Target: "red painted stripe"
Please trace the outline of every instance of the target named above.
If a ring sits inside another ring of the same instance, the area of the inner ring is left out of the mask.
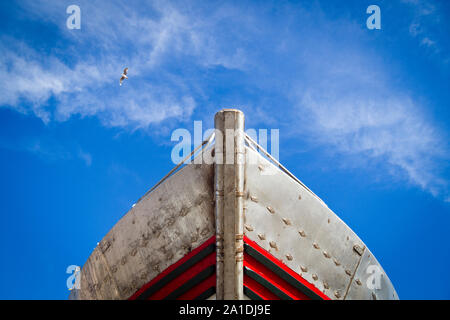
[[[295,300],[312,300],[308,296],[301,292],[291,285],[282,279],[272,271],[247,254],[244,254],[244,266],[248,267],[256,273],[264,278],[280,290]]]
[[[167,284],[162,288],[158,291],[149,297],[148,300],[159,300],[163,299],[168,295],[186,282],[211,265],[215,265],[216,261],[216,254],[217,253],[213,252],[202,260],[187,270],[182,274]]]
[[[246,243],[256,250],[275,264],[283,270],[312,291],[323,299],[326,300],[332,300],[312,284],[307,281],[294,271],[291,269],[280,260],[276,258],[264,249],[260,247],[257,243],[251,240],[246,236],[244,236],[244,242]],[[245,258],[244,261],[245,263]]]
[[[177,300],[192,300],[194,299],[207,290],[211,288],[216,286],[216,274],[212,275],[201,283],[196,286],[187,292],[180,296]]]
[[[246,275],[244,275],[244,286],[255,292],[258,295],[265,300],[280,300],[280,298],[271,292],[263,286],[251,278]]]
[[[164,277],[188,260],[204,249],[211,244],[215,242],[215,235],[214,235],[201,245],[193,250],[187,254],[182,258],[175,263],[170,266],[163,271],[153,279],[149,282],[143,286],[134,294],[128,299],[130,300],[134,300],[150,287]]]
[[[251,269],[271,283],[286,294],[290,296],[294,299],[308,299],[307,296],[285,281],[278,276],[272,271],[247,254],[244,254],[244,265]],[[216,253],[214,252],[187,270],[182,274],[148,298],[150,299],[162,299],[206,268],[216,263]],[[253,241],[244,236],[245,242],[283,270],[323,299],[328,300],[330,299],[313,285],[307,281],[298,274]],[[181,259],[166,269],[136,292],[130,299],[135,299],[146,290],[211,244],[215,242],[215,235],[204,243],[186,255]],[[197,285],[181,296],[178,299],[186,300],[193,299],[208,289],[216,285],[216,276],[212,275],[201,283]],[[244,285],[260,296],[265,299],[274,300],[279,298],[250,277],[244,275]]]

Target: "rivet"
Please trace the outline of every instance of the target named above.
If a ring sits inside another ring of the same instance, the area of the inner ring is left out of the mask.
[[[270,213],[274,214],[275,212],[275,211],[272,207],[268,206],[267,205],[267,209]]]
[[[339,266],[340,264],[340,262],[335,259],[333,260],[336,266]]]
[[[318,244],[314,242],[313,245],[314,248],[316,249],[320,249],[319,245]]]
[[[261,240],[265,240],[266,238],[264,234],[258,234],[259,239]]]
[[[331,257],[329,253],[327,251],[323,251],[323,255],[327,258],[330,258]]]
[[[263,169],[265,168],[261,165],[258,165],[258,169],[261,171],[265,170]]]
[[[324,281],[323,284],[323,285],[325,289],[329,289],[329,287],[328,283]]]
[[[317,281],[318,280],[318,276],[315,274],[312,275],[313,280]]]
[[[253,227],[252,227],[249,225],[245,225],[245,227],[249,232],[250,230],[250,232],[254,230]]]
[[[302,230],[298,231],[298,233],[299,233],[301,237],[306,237],[306,233]]]
[[[251,196],[250,198],[253,202],[257,203],[258,202],[258,198],[255,196]]]
[[[180,216],[184,217],[185,216],[188,214],[189,210],[187,207],[183,206],[180,211]]]
[[[330,219],[328,219],[328,225],[330,223]]]
[[[361,247],[359,245],[355,245],[354,244],[353,249],[357,254],[361,256],[363,252]]]
[[[272,242],[269,242],[270,247],[274,248],[274,249],[278,250],[276,243],[274,241],[270,241]]]
[[[173,225],[175,223],[175,219],[171,217],[167,219],[166,225],[169,226]]]
[[[335,294],[336,298],[340,298],[341,296],[339,291],[335,291],[334,296]]]
[[[350,270],[346,269],[345,272],[347,275],[351,276],[352,274],[352,272]]]
[[[148,243],[148,240],[142,240],[141,245],[141,247],[146,247]]]
[[[305,273],[308,272],[308,271],[307,267],[301,266],[300,267],[303,273],[304,271]]]
[[[288,254],[287,253],[286,258],[290,261],[294,260],[293,259],[292,255]]]
[[[300,196],[299,194],[298,199],[301,200],[302,198],[301,194]]]
[[[361,279],[356,279],[355,282],[359,285],[360,285],[361,287],[362,283],[360,280]]]
[[[290,220],[286,218],[282,218],[283,222],[287,225],[291,225],[291,221]]]
[[[101,241],[100,244],[100,248],[102,253],[104,253],[108,250],[111,245],[112,244],[108,241]]]
[[[159,273],[159,264],[154,264],[152,267],[152,268],[154,271],[158,271]]]

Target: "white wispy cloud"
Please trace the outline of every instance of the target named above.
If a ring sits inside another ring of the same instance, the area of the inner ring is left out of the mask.
[[[2,43],[8,43],[8,46],[0,45],[3,54],[0,60],[0,72],[5,76],[0,79],[0,86],[4,89],[4,93],[0,97],[0,105],[5,105],[13,107],[22,112],[32,112],[46,122],[50,121],[52,117],[51,113],[46,107],[48,100],[52,97],[62,97],[71,94],[83,95],[83,89],[104,84],[113,73],[109,70],[99,70],[98,66],[81,63],[74,68],[70,68],[59,59],[53,56],[45,57],[40,55],[34,50],[28,47],[25,43],[11,39],[7,39]]]
[[[197,5],[183,6],[178,3],[137,1],[138,9],[123,2],[102,2],[102,6],[88,1],[80,1],[82,12],[82,30],[65,29],[65,2],[49,5],[44,1],[24,1],[24,8],[30,17],[57,27],[70,46],[62,55],[57,49],[44,57],[21,40],[8,39],[1,49],[5,53],[0,59],[0,72],[8,77],[0,78],[0,86],[7,88],[6,94],[0,97],[0,105],[6,105],[21,112],[31,112],[45,121],[65,121],[74,115],[98,117],[105,126],[127,127],[133,130],[144,129],[170,119],[188,121],[201,103],[209,102],[206,90],[197,80],[210,69],[218,66],[239,72],[247,80],[242,89],[257,92],[255,101],[247,101],[253,118],[264,122],[278,120],[281,126],[301,128],[302,134],[307,133],[311,142],[348,156],[352,165],[365,157],[384,163],[388,174],[402,176],[409,182],[436,196],[448,197],[448,183],[441,173],[449,157],[445,134],[436,129],[426,112],[427,106],[417,102],[407,89],[395,84],[390,68],[367,44],[364,26],[353,21],[329,19],[319,6],[284,5],[276,8],[281,12],[277,20],[270,20],[266,13],[272,10],[271,6],[246,8],[225,4],[203,8]],[[426,31],[427,21],[436,8],[409,0],[408,5],[420,6],[409,28],[410,34],[421,39],[421,46],[436,47],[439,43]],[[130,78],[123,87],[118,88],[118,77],[124,66],[130,67]],[[281,105],[272,105],[279,98],[284,98],[283,113],[273,112]],[[81,156],[89,166],[89,157]],[[244,95],[235,95],[233,101]]]
[[[413,10],[413,16],[409,28],[409,32],[411,36],[418,39],[420,45],[430,50],[431,53],[438,55],[443,55],[442,60],[445,64],[448,60],[448,54],[441,51],[440,41],[441,33],[436,31],[445,27],[441,24],[446,21],[442,14],[443,11],[442,4],[433,0],[424,0],[420,1],[414,0],[402,0],[400,1]],[[445,41],[447,39],[448,35],[444,32],[443,36]]]
[[[351,167],[360,164],[362,168],[367,165],[366,158],[380,163],[386,174],[405,180],[437,197],[445,198],[449,193],[449,183],[442,175],[450,158],[450,152],[446,133],[438,129],[427,115],[427,106],[417,100],[418,94],[414,95],[398,83],[390,71],[390,66],[366,46],[363,41],[344,47],[336,40],[324,34],[323,44],[316,44],[317,48],[310,53],[316,55],[317,60],[307,54],[305,58],[305,66],[301,81],[297,81],[293,98],[301,135],[309,135],[310,143],[323,146],[345,156]],[[355,29],[352,33],[356,35],[359,31],[357,26],[348,25],[349,30]],[[307,61],[320,61],[318,65],[308,66]]]
[[[8,38],[1,39],[4,44],[1,48],[4,54],[0,59],[0,71],[4,76],[0,81],[0,86],[6,89],[6,94],[0,97],[0,105],[8,106],[25,113],[32,112],[46,123],[52,120],[63,121],[74,115],[99,117],[105,125],[127,127],[134,129],[144,128],[171,118],[181,120],[189,119],[197,104],[191,92],[194,84],[185,83],[165,67],[175,60],[184,59],[183,63],[204,67],[221,65],[227,68],[239,68],[243,64],[244,56],[241,50],[222,50],[217,42],[208,22],[182,13],[170,4],[156,3],[152,5],[140,3],[147,9],[153,12],[153,16],[131,9],[122,3],[114,2],[104,3],[101,7],[88,1],[82,2],[82,30],[67,30],[61,18],[66,19],[60,13],[65,11],[64,2],[50,5],[44,1],[31,1],[23,3],[23,8],[38,21],[53,24],[61,29],[61,35],[72,44],[67,53],[76,63],[65,62],[56,52],[43,56],[28,46],[24,41]],[[118,88],[118,77],[125,66],[129,66],[129,79],[122,88]],[[49,106],[50,99],[56,99],[56,105]],[[85,50],[88,45],[92,50]]]
[[[387,97],[367,96],[358,92],[345,93],[345,90],[329,95],[313,90],[300,94],[301,108],[301,114],[308,113],[311,121],[306,127],[316,143],[328,146],[333,146],[340,153],[349,156],[348,160],[354,165],[360,158],[371,158],[385,164],[386,171],[397,176],[405,176],[411,184],[416,185],[436,196],[445,195],[448,189],[448,182],[440,177],[440,167],[439,160],[444,161],[449,158],[444,137],[424,118],[420,108],[408,97],[404,97],[391,94]],[[365,166],[367,162],[362,160],[361,164]]]

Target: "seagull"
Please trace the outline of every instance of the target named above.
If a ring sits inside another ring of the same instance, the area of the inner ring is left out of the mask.
[[[127,75],[128,71],[128,67],[126,68],[125,68],[121,76],[120,81],[120,86],[122,86],[122,82],[126,79],[128,79]]]

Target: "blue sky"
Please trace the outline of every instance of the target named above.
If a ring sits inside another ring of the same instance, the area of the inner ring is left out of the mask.
[[[177,128],[193,129],[193,120],[202,120],[204,129],[212,127],[214,113],[224,107],[236,107],[245,111],[247,128],[280,129],[280,161],[316,193],[361,237],[378,259],[403,299],[450,299],[450,226],[450,169],[449,164],[450,102],[450,2],[433,0],[369,1],[362,0],[281,2],[277,1],[42,1],[8,1],[0,1],[0,219],[0,239],[2,254],[0,269],[0,299],[67,299],[66,269],[70,264],[83,265],[96,245],[132,204],[173,167],[171,133]],[[81,30],[68,30],[66,8],[73,3],[81,7]],[[368,30],[366,8],[373,3],[381,8],[381,30]],[[129,66],[129,78],[121,88],[117,79],[125,66]]]

